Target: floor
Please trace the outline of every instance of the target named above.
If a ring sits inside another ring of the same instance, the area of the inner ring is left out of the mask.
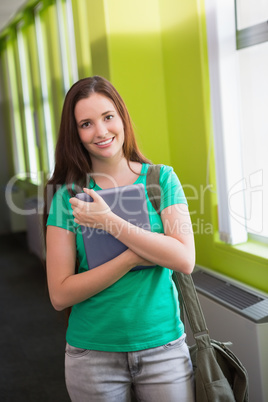
[[[27,246],[27,241],[25,233],[0,236],[0,402],[70,402],[65,386],[64,377],[64,357],[66,322],[64,315],[55,311],[50,304],[46,284],[45,269],[41,261],[33,254],[29,253]]]

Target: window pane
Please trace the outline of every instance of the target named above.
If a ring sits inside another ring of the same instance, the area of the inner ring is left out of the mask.
[[[28,53],[29,60],[29,64],[31,76],[30,82],[32,94],[33,104],[33,112],[36,135],[39,150],[40,158],[40,170],[47,173],[49,170],[49,160],[50,156],[48,152],[46,133],[46,123],[44,115],[42,99],[41,82],[40,72],[38,58],[37,38],[36,37],[33,15],[31,15],[30,24],[25,27],[23,31],[25,35],[25,39],[27,43],[27,47],[30,51]]]
[[[27,145],[28,162],[29,170],[30,168],[29,176],[34,183],[38,182],[37,181],[38,173],[40,169],[39,162],[39,157],[36,140],[36,136],[34,120],[34,114],[32,98],[31,98],[29,70],[28,61],[26,56],[27,52],[23,35],[20,29],[17,32],[17,43],[19,56],[21,79],[22,86],[23,106],[24,115],[25,121],[25,134],[26,138],[25,141]]]
[[[236,0],[237,17],[237,21],[238,29],[243,29],[264,22],[268,20],[268,0]]]
[[[19,106],[18,90],[18,86],[17,77],[15,69],[14,52],[13,50],[14,42],[7,43],[6,57],[5,59],[6,63],[5,65],[7,74],[8,84],[8,93],[10,105],[11,115],[12,144],[13,150],[13,158],[15,173],[19,177],[23,178],[26,172],[25,154],[24,151],[22,133],[22,125]]]
[[[243,49],[238,52],[241,100],[242,135],[243,158],[246,192],[246,198],[247,220],[248,232],[268,237],[268,160],[267,156],[268,144],[268,115],[267,111],[268,99],[268,42]]]
[[[66,0],[66,22],[67,20],[66,29],[67,38],[69,45],[69,49],[71,69],[71,82],[72,84],[78,80],[78,76],[77,57],[76,49],[75,36],[76,34],[74,28],[74,21],[72,5],[72,1],[70,0]]]
[[[49,101],[49,88],[50,88],[48,84],[49,78],[47,73],[48,69],[46,69],[47,62],[46,57],[45,44],[41,21],[39,11],[40,10],[36,9],[35,16],[35,24],[37,43],[39,66],[41,81],[42,101],[44,117],[46,136],[46,144],[48,155],[48,167],[50,174],[53,170],[54,166],[54,147],[55,137],[53,129],[53,114],[51,108],[51,104]]]
[[[60,43],[58,32],[58,24],[57,19],[56,6],[54,2],[49,1],[43,4],[41,2],[35,9],[35,18],[36,32],[38,32],[38,54],[40,66],[41,80],[45,77],[45,81],[44,88],[46,92],[44,95],[47,99],[50,112],[50,115],[53,132],[53,140],[55,142],[60,120],[62,105],[65,93],[64,88],[62,66],[61,60]]]
[[[66,0],[64,1],[60,0],[56,0],[59,36],[63,78],[65,94],[69,90],[70,86],[76,81],[78,80],[77,66],[76,59],[75,35],[73,22],[72,5],[71,1]]]

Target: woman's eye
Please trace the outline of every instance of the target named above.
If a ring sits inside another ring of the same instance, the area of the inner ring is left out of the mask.
[[[111,120],[113,117],[113,115],[108,115],[104,118],[107,120]]]
[[[90,122],[86,122],[81,125],[82,128],[86,128],[90,126]]]

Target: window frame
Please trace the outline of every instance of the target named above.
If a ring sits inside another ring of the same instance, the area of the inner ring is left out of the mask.
[[[218,222],[219,238],[222,242],[233,245],[246,242],[248,238],[246,228],[246,212],[244,203],[243,174],[242,166],[241,139],[241,129],[239,117],[239,106],[237,82],[237,74],[235,53],[236,51],[236,31],[233,0],[225,0],[225,2],[216,2],[213,0],[205,0],[208,53],[208,58],[210,81],[210,91],[212,115],[212,123],[214,139],[215,160],[218,206]],[[239,209],[240,213],[239,220],[232,211]],[[234,198],[237,193],[241,196],[236,201]],[[234,205],[230,204],[234,201]]]
[[[249,26],[248,28],[238,29],[238,19],[237,0],[234,0],[235,6],[235,15],[236,37],[236,49],[239,50],[249,47],[257,45],[268,41],[268,20],[261,23]],[[264,244],[268,244],[268,237],[249,232],[248,233],[248,239],[250,240],[259,242]]]
[[[211,0],[205,0],[209,67],[213,132],[214,136],[216,173],[218,204],[218,215],[219,237],[220,241],[233,245],[245,244],[248,240],[263,242],[263,236],[253,235],[247,231],[247,220],[245,202],[245,192],[249,178],[243,176],[241,141],[241,119],[238,83],[237,50],[257,43],[257,37],[248,40],[249,33],[254,34],[256,26],[240,30],[237,29],[237,23],[236,0],[226,0],[222,2]],[[240,214],[234,214],[231,207],[231,198],[240,194],[240,200],[235,207]],[[242,37],[243,41],[238,43],[238,38]],[[262,41],[266,40],[266,36],[262,36]]]
[[[236,33],[236,44],[237,50],[242,49],[246,47],[252,46],[268,41],[268,25],[267,21],[265,21],[261,23],[253,25],[247,28],[239,29],[238,28],[238,17],[237,4],[237,0],[234,0],[235,4],[235,11]]]

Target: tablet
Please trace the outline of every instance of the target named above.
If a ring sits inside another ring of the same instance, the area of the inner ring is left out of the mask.
[[[142,183],[100,190],[96,191],[105,201],[114,213],[123,219],[128,221],[133,224],[146,230],[151,230],[148,212],[144,186]],[[127,247],[119,240],[104,230],[97,228],[86,227],[81,225],[83,238],[89,269],[92,269],[114,258],[127,249]],[[79,193],[75,196],[82,201],[92,202],[93,200],[87,193]],[[136,266],[130,271],[152,268],[156,266]]]

